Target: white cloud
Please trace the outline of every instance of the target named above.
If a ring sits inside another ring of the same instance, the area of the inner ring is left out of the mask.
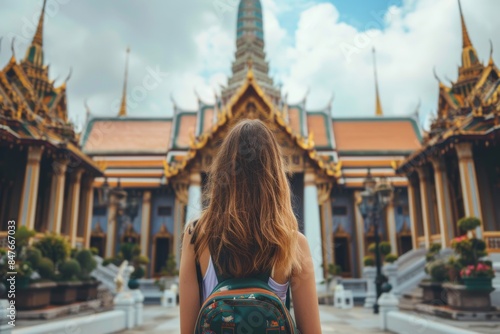
[[[456,79],[461,52],[461,33],[457,2],[453,0],[405,0],[400,7],[391,6],[385,13],[372,13],[373,20],[365,24],[363,31],[339,20],[339,13],[335,6],[324,0],[262,0],[265,20],[266,50],[271,67],[271,75],[284,84],[283,90],[289,93],[289,102],[301,100],[309,86],[310,90],[308,105],[310,109],[323,108],[334,91],[333,116],[365,116],[374,114],[374,84],[371,47],[377,48],[380,89],[384,110],[387,115],[402,115],[412,113],[419,100],[422,99],[422,119],[428,119],[427,114],[437,106],[437,84],[431,72],[434,66],[442,78]],[[213,6],[213,1],[196,0],[175,2],[151,1],[147,7],[124,1],[120,8],[94,0],[82,2],[71,1],[46,23],[46,60],[51,63],[51,75],[64,77],[70,67],[74,67],[74,75],[68,87],[69,93],[70,112],[73,118],[84,114],[83,100],[89,97],[92,110],[97,114],[114,115],[113,102],[120,97],[123,77],[124,49],[129,44],[132,48],[130,87],[140,85],[147,72],[146,68],[158,66],[170,75],[130,112],[135,115],[172,115],[171,93],[183,108],[196,108],[195,88],[204,100],[213,101],[213,90],[226,82],[234,55],[237,6],[231,6],[222,12]],[[492,0],[475,1],[463,0],[462,4],[472,40],[482,60],[487,61],[489,53],[489,38],[500,49],[499,21],[495,18],[500,9],[500,1]],[[0,32],[4,36],[21,33],[24,24],[12,14],[19,13],[19,18],[37,16],[39,8],[15,1],[8,1],[0,16],[6,30]],[[3,65],[11,54],[7,51],[9,40],[4,40],[0,61]],[[296,25],[290,23],[291,17],[300,17]],[[290,31],[290,26],[297,27],[296,31]]]

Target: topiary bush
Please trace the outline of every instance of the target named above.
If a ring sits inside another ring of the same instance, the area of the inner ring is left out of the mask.
[[[34,236],[35,236],[36,232],[35,230],[31,230],[29,229],[25,226],[21,226],[16,229],[15,235],[16,245],[18,249],[26,246],[29,244],[29,240]]]
[[[27,248],[26,249],[26,260],[31,263],[32,267],[36,269],[39,264],[39,262],[42,258],[42,254],[39,249],[38,249],[34,247],[29,247]]]
[[[80,279],[85,280],[89,280],[90,278],[90,273],[96,268],[97,264],[90,250],[86,250],[84,249],[76,253],[75,258],[78,262],[80,266],[81,270],[79,277]]]
[[[368,247],[368,252],[374,254],[375,254],[376,246],[376,244],[375,243],[371,243]]]
[[[393,254],[389,254],[385,256],[385,262],[388,263],[393,263],[397,261],[398,257],[397,255]]]
[[[145,271],[143,267],[141,266],[140,266],[136,268],[135,269],[130,276],[130,279],[140,279],[144,277],[145,275]]]
[[[461,231],[465,233],[469,231],[473,231],[478,227],[481,225],[481,220],[475,217],[464,217],[458,221],[458,226]]]
[[[434,282],[441,283],[447,281],[449,278],[449,273],[447,264],[445,260],[438,259],[426,265],[426,272],[431,276],[431,280]]]
[[[374,260],[373,256],[365,256],[363,260],[364,266],[371,267],[375,265],[375,258]]]
[[[70,259],[61,263],[59,266],[60,279],[63,280],[75,280],[78,275],[80,274],[81,270],[80,264],[74,259]]]
[[[56,267],[70,255],[70,245],[65,237],[59,235],[53,234],[46,234],[42,239],[35,243],[34,247],[38,248],[41,252],[44,257],[47,257],[53,261]]]
[[[391,253],[392,248],[390,243],[386,241],[382,241],[384,242],[380,242],[379,246],[380,254],[383,256],[385,256]]]
[[[42,279],[48,279],[50,280],[54,278],[55,267],[53,261],[46,257],[43,257],[39,260],[38,265],[36,270]]]

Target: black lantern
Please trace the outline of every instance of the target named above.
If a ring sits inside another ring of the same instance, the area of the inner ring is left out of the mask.
[[[372,176],[369,169],[367,177],[364,183],[365,189],[361,194],[361,200],[358,204],[361,213],[366,225],[373,224],[375,237],[375,253],[376,275],[375,283],[376,287],[376,300],[374,306],[374,313],[378,314],[379,311],[378,300],[382,292],[382,285],[384,281],[381,271],[381,256],[379,248],[380,247],[379,222],[383,212],[390,201],[393,191],[392,187],[385,177],[381,178],[378,183]]]

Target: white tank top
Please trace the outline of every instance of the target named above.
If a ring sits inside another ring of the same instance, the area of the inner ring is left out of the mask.
[[[204,302],[212,292],[217,285],[218,285],[218,281],[214,266],[211,257],[210,257],[208,266],[207,270],[203,279],[203,296]],[[281,299],[284,304],[286,300],[286,295],[289,283],[281,284],[276,282],[270,277],[268,281],[268,284],[272,291]]]

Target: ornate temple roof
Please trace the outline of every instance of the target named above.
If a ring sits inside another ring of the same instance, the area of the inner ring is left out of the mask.
[[[445,85],[437,78],[439,82],[439,93],[437,114],[430,127],[430,132],[426,135],[423,146],[404,161],[399,164],[398,172],[402,173],[407,172],[420,165],[427,162],[427,158],[435,154],[441,154],[450,149],[456,143],[462,141],[480,140],[485,142],[496,139],[500,134],[500,72],[493,60],[493,46],[491,46],[490,58],[488,64],[482,64],[477,57],[477,53],[470,39],[461,6],[460,1],[458,1],[462,31],[462,62],[458,70],[458,79],[449,86]]]
[[[77,162],[83,163],[91,173],[101,175],[100,171],[93,161],[81,151],[78,145],[79,138],[68,118],[66,87],[69,76],[61,86],[55,87],[54,82],[49,80],[48,73],[48,67],[43,62],[43,34],[46,0],[45,0],[35,35],[30,46],[28,47],[25,58],[19,62],[14,53],[7,64],[0,71],[0,132],[1,144],[30,145],[34,144],[43,146],[52,151],[64,153]]]

